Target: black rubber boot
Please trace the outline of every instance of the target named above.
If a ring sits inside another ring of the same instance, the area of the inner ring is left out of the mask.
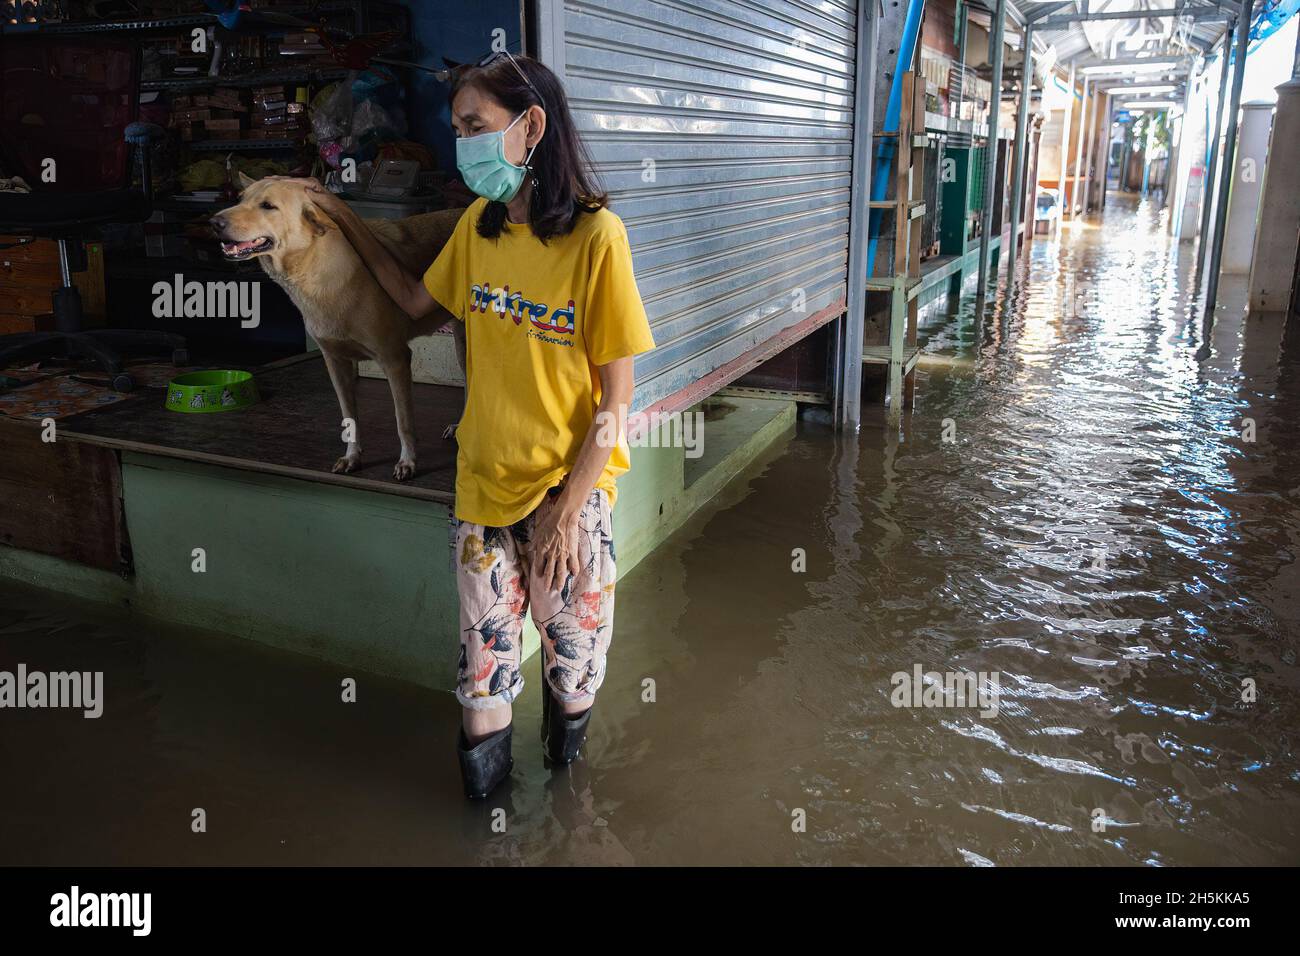
[[[513,761],[511,753],[512,725],[509,725],[470,748],[463,727],[459,731],[457,748],[466,796],[471,799],[483,799],[511,772]]]
[[[568,718],[559,702],[554,700],[549,688],[543,684],[543,718],[541,727],[546,756],[551,763],[557,765],[567,765],[577,758],[585,740],[592,709],[591,707],[576,718]]]

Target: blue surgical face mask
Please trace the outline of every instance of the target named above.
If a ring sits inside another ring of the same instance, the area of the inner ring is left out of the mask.
[[[504,140],[505,135],[526,113],[522,113],[504,130],[486,133],[456,139],[457,166],[468,188],[476,194],[493,201],[510,202],[519,191],[536,145],[530,150],[522,165],[517,166],[506,160]]]

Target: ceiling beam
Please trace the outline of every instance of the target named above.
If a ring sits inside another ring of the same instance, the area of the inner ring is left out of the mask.
[[[1190,10],[1183,8],[1177,9],[1119,11],[1101,11],[1084,14],[1075,13],[1049,16],[1036,22],[1037,26],[1043,29],[1051,29],[1068,26],[1075,23],[1111,20],[1141,20],[1180,17],[1198,22],[1227,20],[1236,14],[1222,10],[1198,9]]]
[[[1153,70],[1131,70],[1136,64],[1132,62],[1120,63],[1103,59],[1075,60],[1074,63],[1079,70],[1088,70],[1094,79],[1113,75],[1127,77],[1150,77],[1154,83],[1157,77],[1166,76],[1182,76],[1190,73],[1190,58],[1184,58],[1175,66]],[[1162,61],[1168,58],[1153,57],[1151,61]]]
[[[1073,7],[1074,2],[1065,2],[1044,3],[1039,5],[1031,10],[1025,12],[1026,21],[1033,21],[1036,26],[1041,23],[1042,19],[1064,8]]]

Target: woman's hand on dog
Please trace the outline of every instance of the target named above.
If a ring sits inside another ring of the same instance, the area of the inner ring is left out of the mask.
[[[326,189],[322,183],[315,178],[309,177],[302,178],[285,176],[273,176],[267,178],[302,186],[308,195],[309,199],[327,213],[336,212],[342,203],[338,196]]]
[[[532,563],[539,569],[542,581],[555,591],[563,590],[567,574],[578,575],[581,570],[578,552],[580,529],[578,513],[568,515],[558,507],[552,507],[539,517],[534,527],[530,546]]]

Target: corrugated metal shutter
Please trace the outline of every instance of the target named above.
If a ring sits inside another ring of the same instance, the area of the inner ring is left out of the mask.
[[[639,409],[660,400],[845,297],[847,260],[856,13],[854,0],[669,0],[569,0],[564,7],[564,73],[574,115],[619,215],[628,227],[639,286],[649,311],[658,349],[638,359],[636,405]],[[793,310],[802,289],[803,311]]]

